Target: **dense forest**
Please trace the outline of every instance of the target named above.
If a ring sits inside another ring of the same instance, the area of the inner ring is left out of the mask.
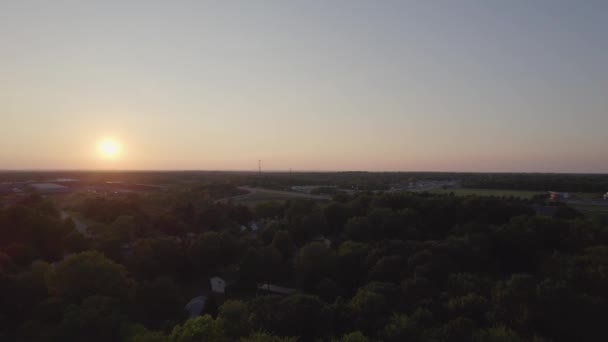
[[[238,194],[238,190],[224,182],[218,185],[207,184],[172,193],[164,193],[159,207],[140,194],[92,196],[72,205],[92,224],[84,235],[70,217],[64,217],[52,200],[32,193],[0,211],[0,340],[12,341],[326,341],[357,342],[368,341],[607,341],[608,335],[605,325],[608,309],[608,220],[604,217],[586,217],[562,204],[552,217],[538,215],[534,208],[541,204],[520,199],[402,193],[362,192],[350,195],[339,193],[330,201],[297,200],[262,203],[254,207],[215,201],[224,194]],[[209,278],[218,275],[233,278],[235,283],[221,297],[211,294],[200,316],[189,319],[184,307],[191,298],[209,289]],[[535,176],[478,178],[477,186],[511,183],[516,188]],[[273,283],[296,290],[289,294],[259,293],[256,284]],[[560,180],[549,178],[539,187],[570,188],[568,175]],[[365,176],[349,174],[352,179]]]
[[[605,193],[608,189],[608,174],[557,174],[535,173],[469,173],[447,172],[264,172],[265,177],[259,177],[257,172],[196,171],[170,172],[132,172],[95,172],[85,171],[63,172],[5,172],[0,172],[0,183],[7,181],[42,181],[55,178],[78,178],[82,183],[103,181],[113,179],[129,182],[146,183],[161,183],[168,184],[198,182],[209,184],[234,183],[264,186],[268,188],[284,189],[296,185],[315,185],[336,186],[341,189],[355,189],[368,191],[381,190],[388,190],[392,184],[401,184],[415,181],[438,180],[449,180],[458,181],[464,187],[475,188],[526,190]]]

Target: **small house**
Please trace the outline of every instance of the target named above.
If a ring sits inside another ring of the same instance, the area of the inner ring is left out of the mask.
[[[227,284],[226,280],[220,277],[216,276],[211,278],[210,277],[210,281],[212,292],[217,293],[224,294]]]
[[[210,279],[211,289],[213,293],[218,294],[222,294],[222,295],[226,293],[226,289],[237,282],[237,275],[228,274],[224,276],[215,276]]]
[[[52,183],[35,183],[30,185],[31,188],[37,192],[41,194],[51,194],[66,193],[70,192],[70,188],[66,186],[58,184]]]
[[[569,193],[567,192],[558,192],[550,191],[549,194],[550,200],[555,202],[568,200],[571,197]]]

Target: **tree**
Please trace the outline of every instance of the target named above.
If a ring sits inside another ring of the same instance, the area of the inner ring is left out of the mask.
[[[63,319],[61,324],[62,340],[69,340],[76,341],[80,340],[95,341],[111,341],[122,340],[122,328],[128,324],[126,316],[121,309],[119,300],[103,296],[93,296],[87,298],[79,305],[70,305],[64,314]]]
[[[47,286],[51,294],[65,298],[76,302],[90,296],[99,295],[125,299],[130,296],[131,290],[133,286],[133,281],[127,277],[127,273],[124,267],[116,263],[97,252],[88,251],[69,256],[55,266],[49,273],[47,277]]]
[[[345,227],[345,233],[348,239],[355,241],[362,242],[368,242],[372,240],[373,235],[372,226],[370,220],[366,217],[352,217],[346,222]]]
[[[216,321],[209,315],[204,315],[188,320],[182,325],[178,325],[174,327],[169,337],[169,342],[190,342],[211,341],[216,342],[229,341],[224,334],[224,332],[221,321]]]
[[[439,333],[443,340],[447,342],[472,342],[474,333],[476,327],[474,322],[470,319],[461,317],[451,320],[441,327]]]
[[[318,242],[314,242],[302,247],[296,258],[295,267],[296,271],[301,283],[304,288],[314,288],[320,280],[333,274],[335,262],[335,253],[330,249],[326,247],[323,243]]]
[[[168,337],[163,334],[162,332],[150,331],[145,330],[136,334],[129,340],[127,341],[132,342],[166,342],[168,341]]]
[[[272,244],[281,254],[283,258],[288,259],[292,257],[295,252],[296,248],[290,233],[287,231],[277,231],[274,236]]]
[[[325,217],[319,209],[307,214],[301,213],[296,216],[291,217],[290,223],[291,223],[289,228],[295,242],[298,246],[302,246],[312,239],[318,236],[321,232],[326,230],[327,224]],[[295,203],[304,203],[299,201]],[[296,215],[294,212],[292,215]]]
[[[339,340],[336,342],[368,342],[370,341],[364,334],[359,331],[355,331],[345,335]]]
[[[338,247],[337,256],[337,273],[336,273],[342,287],[354,292],[360,285],[365,278],[365,270],[363,266],[363,263],[369,252],[369,247],[366,243],[361,243],[348,240],[343,243]]]
[[[478,322],[485,322],[485,314],[489,311],[489,307],[487,299],[479,295],[470,292],[469,294],[462,296],[450,298],[447,303],[447,310],[455,316],[466,317]]]
[[[401,280],[406,264],[402,257],[397,255],[398,256],[390,256],[381,258],[373,267],[370,273],[370,279],[378,281],[392,282],[397,283]]]
[[[223,321],[225,331],[227,336],[235,340],[241,337],[248,336],[251,330],[251,325],[249,319],[249,311],[247,306],[244,302],[236,300],[229,300],[220,306],[219,311],[218,318]]]
[[[300,294],[293,294],[283,299],[279,305],[282,315],[281,323],[278,331],[287,336],[300,336],[307,340],[324,337],[331,335],[332,321],[332,315],[330,307],[325,303],[315,296]]]
[[[238,244],[236,240],[227,233],[207,232],[200,235],[192,244],[189,249],[189,255],[196,270],[203,273],[212,273],[218,271],[221,267],[232,263],[238,255]]]
[[[240,339],[240,342],[298,342],[299,339],[296,337],[280,337],[269,333],[261,332],[257,332],[248,337]]]
[[[322,233],[327,234],[331,234],[343,231],[345,223],[349,219],[351,215],[351,211],[349,207],[342,203],[336,202],[332,202],[325,207],[323,211],[327,221],[327,225],[328,229]]]
[[[399,291],[399,287],[393,284],[372,282],[365,286],[358,289],[357,293],[350,301],[349,306],[355,319],[355,326],[364,332],[369,333],[375,333],[380,327],[384,325],[387,315],[398,305]]]
[[[63,238],[63,244],[66,251],[72,253],[77,253],[82,252],[89,249],[90,243],[89,241],[83,234],[76,230],[74,230]]]
[[[498,283],[493,290],[492,297],[494,311],[492,315],[498,324],[502,324],[518,331],[525,331],[533,327],[534,315],[534,305],[537,301],[536,296],[536,282],[533,276],[525,274],[515,274],[507,281]]]
[[[428,310],[424,309],[418,309],[412,315],[395,314],[390,318],[389,322],[383,330],[381,334],[386,342],[415,341],[426,341],[430,340],[431,331],[429,329],[433,321],[432,313]]]
[[[524,340],[517,335],[513,330],[500,326],[502,327],[490,328],[482,330],[475,334],[474,341],[479,342],[523,342]]]
[[[127,259],[127,263],[129,267],[139,278],[150,279],[161,276],[179,276],[184,274],[184,266],[185,262],[184,254],[180,245],[176,240],[168,238],[160,238],[156,239],[139,239],[132,246],[130,255]]]
[[[281,297],[277,295],[266,295],[256,297],[250,301],[248,304],[251,322],[254,328],[264,331],[279,331],[281,322],[283,316],[283,312],[280,306],[281,301]]]
[[[177,285],[171,278],[165,277],[161,277],[150,281],[148,280],[139,283],[136,288],[133,304],[134,317],[140,322],[151,328],[158,329],[166,328],[172,326],[184,316],[183,304],[184,302]]]
[[[259,204],[255,206],[254,211],[256,217],[261,218],[274,218],[281,217],[285,210],[283,203],[271,201],[265,202]]]
[[[260,263],[258,266],[258,273],[259,277],[258,279],[264,282],[273,281],[278,281],[284,278],[287,272],[287,266],[282,257],[280,253],[275,247],[271,246],[266,246],[259,249],[260,260],[259,258]]]

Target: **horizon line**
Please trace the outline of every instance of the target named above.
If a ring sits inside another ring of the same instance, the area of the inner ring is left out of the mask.
[[[450,173],[471,174],[558,174],[581,175],[608,175],[608,172],[594,172],[544,171],[455,171],[411,170],[384,170],[380,171],[360,170],[327,170],[303,169],[299,170],[285,169],[271,169],[269,170],[263,170],[262,173],[345,173],[349,172],[356,173],[356,172],[363,173],[442,173],[446,174]],[[16,169],[0,169],[0,173],[37,172],[43,173],[48,172],[106,172],[110,173],[131,172],[137,173],[154,172],[161,172],[165,173],[174,172],[232,172],[259,173],[259,170],[251,169],[57,169],[47,168]]]

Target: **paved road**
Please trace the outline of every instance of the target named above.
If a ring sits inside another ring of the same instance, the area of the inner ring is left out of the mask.
[[[68,212],[66,211],[61,211],[61,218],[63,219],[67,218],[71,218],[75,225],[75,227],[79,232],[85,236],[89,236],[88,229],[88,225]]]

